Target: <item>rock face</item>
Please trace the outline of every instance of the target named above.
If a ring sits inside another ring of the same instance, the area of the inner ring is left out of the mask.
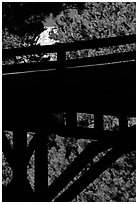
[[[59,42],[59,40],[54,39],[54,34],[56,37],[58,29],[55,27],[48,27],[38,36],[37,37],[35,40],[35,44],[38,45],[42,46],[47,45],[52,45]]]
[[[58,43],[59,43],[58,36],[58,29],[53,18],[52,13],[49,18],[44,22],[43,21],[44,27],[44,31],[37,36],[35,40],[34,44],[38,46],[39,44],[39,46],[52,45]],[[44,55],[43,55],[41,59],[43,60],[46,59],[50,59],[48,60],[53,61],[57,59],[57,54],[55,53],[48,53]]]

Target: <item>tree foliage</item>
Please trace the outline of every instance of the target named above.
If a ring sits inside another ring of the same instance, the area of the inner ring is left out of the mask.
[[[7,36],[8,34],[6,31],[4,35],[5,29],[13,35],[17,34],[21,39],[21,43],[26,42],[25,46],[30,45],[31,41],[34,40],[34,36],[35,36],[43,30],[43,21],[45,21],[51,12],[55,17],[55,21],[59,30],[59,34],[60,42],[68,42],[98,38],[109,37],[121,35],[125,35],[132,34],[136,33],[136,12],[136,3],[127,2],[119,3],[120,2],[112,3],[107,3],[103,2],[95,3],[88,2],[90,3],[53,3],[49,2],[45,3],[24,3],[26,2],[18,3],[14,3],[4,2],[2,15],[3,19],[3,35]],[[5,38],[2,39],[5,40]]]

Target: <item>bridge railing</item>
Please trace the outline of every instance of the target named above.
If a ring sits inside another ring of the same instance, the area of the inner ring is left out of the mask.
[[[85,49],[89,49],[105,47],[112,46],[120,45],[124,45],[134,43],[136,43],[136,35],[128,35],[126,36],[112,37],[108,38],[98,39],[86,41],[81,41],[68,43],[62,44],[64,43],[60,43],[50,46],[52,45],[40,46],[35,46],[20,48],[18,48],[4,49],[2,53],[3,57],[19,56],[22,55],[45,53],[53,52],[57,52],[61,51],[61,52],[65,51],[69,51]]]
[[[136,42],[136,36],[134,35],[130,35],[128,36],[124,36],[108,38],[98,39],[94,40],[77,42],[68,43],[62,44],[64,43],[60,43],[50,46],[52,45],[40,46],[34,46],[23,48],[17,48],[5,49],[2,51],[2,55],[3,59],[11,57],[26,55],[39,54],[53,53],[57,52],[57,62],[55,61],[35,63],[33,63],[33,70],[32,68],[32,64],[30,63],[25,64],[27,65],[21,64],[14,65],[16,64],[14,64],[9,67],[9,65],[4,65],[3,70],[3,74],[17,72],[22,72],[29,71],[40,70],[40,67],[45,67],[45,69],[55,69],[63,70],[68,67],[83,66],[83,65],[94,64],[92,65],[99,63],[97,64],[105,63],[116,62],[135,59],[135,51],[128,52],[122,53],[123,52],[105,55],[104,52],[102,56],[96,56],[87,58],[87,60],[83,59],[84,58],[80,59],[66,60],[66,55],[68,51],[74,51],[87,49],[91,49],[107,47],[123,45],[130,44],[132,44]],[[64,67],[63,65],[64,62]]]

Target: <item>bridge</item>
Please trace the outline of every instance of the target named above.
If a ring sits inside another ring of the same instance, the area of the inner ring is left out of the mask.
[[[135,126],[128,127],[128,117],[136,117],[136,53],[134,50],[130,51],[112,53],[83,58],[67,59],[67,52],[88,49],[95,49],[136,43],[136,35],[105,38],[88,41],[76,42],[46,46],[34,46],[26,48],[5,49],[2,53],[4,60],[12,57],[36,54],[57,53],[57,60],[33,63],[33,62],[14,64],[9,65],[4,64],[2,68],[2,99],[3,107],[2,122],[3,130],[9,130],[13,131],[13,150],[9,145],[4,133],[2,138],[3,146],[3,151],[9,163],[13,170],[13,179],[11,183],[3,189],[3,201],[53,201],[71,201],[77,195],[112,163],[124,153],[135,149],[135,140],[136,133]],[[48,187],[48,176],[45,175],[48,171],[47,162],[47,148],[46,149],[47,137],[43,135],[57,133],[65,137],[86,138],[97,140],[95,143],[91,143],[59,177]],[[36,151],[35,160],[35,192],[32,192],[27,180],[27,164],[34,150]],[[77,112],[82,113],[89,113],[94,114],[94,128],[77,127]],[[103,115],[110,115],[119,117],[119,131],[105,131],[103,128]],[[70,182],[72,178],[86,166],[91,161],[91,168],[62,194],[56,197],[63,188]],[[52,113],[62,112],[66,113],[66,125],[58,124]],[[98,162],[93,165],[93,159],[98,153],[107,149],[111,150]],[[36,136],[32,140],[28,148],[26,135],[28,131],[36,132]]]

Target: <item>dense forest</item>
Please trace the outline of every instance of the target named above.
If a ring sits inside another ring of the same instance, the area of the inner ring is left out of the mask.
[[[27,47],[33,45],[36,38],[45,28],[51,15],[54,23],[58,30],[57,34],[51,34],[51,38],[58,39],[60,43],[74,42],[75,41],[90,40],[98,38],[105,38],[135,34],[136,34],[136,3],[128,2],[94,2],[71,3],[61,2],[32,3],[24,2],[4,2],[2,5],[2,48],[7,49],[21,47]],[[79,195],[72,201],[77,202],[88,202],[92,201],[99,202],[105,201],[112,202],[136,202],[136,156],[134,151],[125,154],[114,163],[105,171]],[[49,136],[48,151],[48,181],[49,186],[85,148],[92,141],[87,139],[82,139],[64,138],[60,135],[53,134]],[[105,48],[97,50],[82,50],[80,51],[67,53],[68,59],[73,58],[94,56],[111,52],[125,52],[131,49],[135,50],[135,45],[134,45]],[[85,113],[77,113],[77,121],[79,126],[93,128],[94,126],[94,115]],[[113,131],[119,129],[119,122],[117,116],[104,116],[104,128]],[[12,178],[12,171],[3,154],[3,185],[8,185]],[[28,165],[28,178],[34,191],[34,173],[35,153],[34,153]],[[13,132],[5,130],[5,133],[12,147]],[[128,126],[135,125],[137,119],[133,118],[128,118]],[[63,124],[65,122],[64,113],[60,113],[57,116]],[[28,143],[35,134],[36,133],[27,133]],[[99,158],[105,153],[101,152],[97,157]]]

